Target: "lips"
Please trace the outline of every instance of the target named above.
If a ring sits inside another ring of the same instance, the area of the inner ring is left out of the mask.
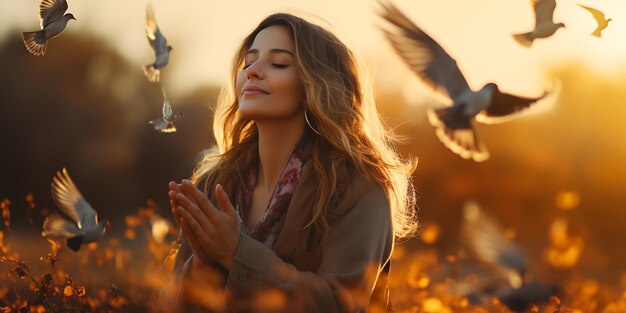
[[[242,91],[242,95],[263,95],[268,94],[270,93],[261,88],[254,86],[245,86]]]

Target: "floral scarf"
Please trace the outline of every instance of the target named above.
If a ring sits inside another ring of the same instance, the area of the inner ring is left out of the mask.
[[[312,151],[312,146],[305,135],[296,145],[292,151],[287,163],[283,170],[271,197],[268,206],[262,216],[256,223],[252,229],[248,229],[244,221],[245,221],[249,213],[257,177],[257,170],[253,169],[250,173],[247,187],[243,186],[239,193],[237,209],[239,230],[242,234],[246,234],[272,248],[275,240],[282,229],[289,205],[294,192],[301,179],[303,165],[310,159]]]

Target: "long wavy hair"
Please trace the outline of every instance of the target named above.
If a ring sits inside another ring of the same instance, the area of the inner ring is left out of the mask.
[[[211,197],[214,185],[219,181],[230,196],[232,201],[240,186],[247,184],[249,171],[258,165],[258,134],[254,122],[241,116],[238,109],[239,105],[235,92],[237,74],[243,69],[246,54],[258,33],[269,26],[282,25],[290,31],[295,47],[295,63],[305,91],[304,107],[312,126],[318,134],[314,134],[308,126],[306,131],[313,137],[313,174],[318,181],[312,219],[308,225],[314,224],[324,230],[328,230],[329,203],[336,195],[335,187],[337,183],[336,169],[342,165],[351,166],[368,179],[383,187],[390,203],[395,238],[401,238],[413,235],[418,225],[415,206],[415,192],[410,179],[416,165],[416,160],[404,160],[395,149],[398,139],[383,122],[377,112],[370,83],[364,88],[360,81],[359,70],[354,55],[336,36],[321,27],[290,14],[278,13],[267,17],[244,39],[233,60],[230,82],[222,90],[218,99],[213,126],[218,152],[208,153],[197,165],[191,179]]]

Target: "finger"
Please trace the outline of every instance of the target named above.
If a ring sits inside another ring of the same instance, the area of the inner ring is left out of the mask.
[[[176,192],[172,191],[169,191],[168,194],[168,196],[170,200],[170,205],[172,209],[177,207],[179,205],[177,200],[176,197]]]
[[[181,228],[187,239],[188,244],[196,255],[203,261],[207,263],[210,263],[211,258],[207,255],[204,249],[200,245],[196,236],[190,228],[187,222],[183,219],[181,219],[180,224],[181,224]]]
[[[237,213],[234,207],[230,201],[227,194],[226,193],[221,185],[222,184],[217,184],[215,189],[215,193],[218,204],[222,211],[223,212],[233,218],[236,218]]]
[[[178,202],[177,202],[175,197],[176,193],[180,191],[180,185],[176,183],[173,181],[172,181],[168,184],[170,191],[168,192],[168,196],[170,199],[171,208],[174,208],[178,206]]]
[[[181,210],[181,214],[183,217],[183,221],[188,225],[191,230],[195,235],[196,240],[199,246],[206,252],[210,251],[210,247],[211,243],[208,236],[200,224],[189,212],[185,210],[181,207],[179,207]]]
[[[173,207],[171,211],[173,215],[174,216],[176,221],[179,226],[180,227],[181,227],[180,222],[182,219],[182,217],[178,211],[176,207],[178,206],[174,207]]]
[[[204,212],[211,221],[214,221],[217,216],[217,210],[213,204],[209,200],[206,195],[197,188],[192,182],[188,180],[184,180],[181,187],[184,193],[197,203],[199,208]]]
[[[170,181],[168,185],[171,191],[173,191],[178,192],[180,189],[180,185],[173,181]]]
[[[189,199],[185,194],[181,193],[177,193],[176,197],[181,207],[187,212],[197,221],[203,226],[207,228],[211,226],[211,222],[208,218],[206,214],[199,208],[196,203]]]
[[[181,215],[182,215],[182,219],[185,224],[189,226],[189,228],[195,236],[198,241],[202,238],[203,238],[205,234],[203,229],[202,227],[198,222],[191,214],[191,213],[184,209],[183,207],[179,206],[177,209],[179,210]]]

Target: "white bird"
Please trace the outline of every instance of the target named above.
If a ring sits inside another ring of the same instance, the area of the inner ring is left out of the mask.
[[[174,115],[170,104],[165,93],[164,89],[162,89],[163,97],[164,97],[164,101],[162,109],[162,117],[155,120],[149,122],[149,124],[154,126],[155,130],[166,133],[172,133],[177,131],[176,127],[175,127],[174,123],[184,116],[182,112]]]
[[[39,7],[40,21],[41,30],[30,32],[22,32],[21,36],[28,51],[35,56],[43,56],[45,53],[48,40],[61,34],[65,29],[69,20],[77,20],[71,13],[64,14],[68,7],[66,0],[42,0]]]
[[[546,38],[553,35],[560,27],[565,27],[565,23],[554,23],[553,18],[554,11],[556,7],[556,0],[530,0],[533,6],[535,18],[535,27],[533,31],[525,33],[513,35],[514,39],[523,46],[528,47],[532,46],[535,39],[542,38]]]
[[[608,25],[612,20],[611,18],[607,19],[606,18],[604,13],[596,9],[586,6],[579,4],[577,4],[581,7],[585,9],[591,13],[596,21],[598,25],[595,30],[590,34],[599,38],[601,37],[601,33]]]
[[[79,191],[65,168],[63,168],[62,172],[58,171],[51,185],[51,191],[53,199],[59,208],[70,220],[64,218],[57,214],[53,214],[44,220],[42,236],[46,237],[53,236],[65,237],[67,246],[74,251],[78,251],[82,244],[98,241],[105,233],[110,226],[108,220],[98,221],[97,213],[89,203],[85,199]]]
[[[482,123],[494,123],[503,122],[512,118],[518,113],[544,97],[548,93],[536,98],[530,98],[520,97],[500,92],[495,83],[488,83],[477,91],[471,90],[456,62],[438,43],[413,23],[391,3],[386,3],[381,1],[384,11],[381,16],[396,27],[395,31],[383,30],[385,35],[395,50],[409,67],[427,84],[449,98],[453,103],[451,107],[435,110],[428,110],[429,121],[436,129],[437,136],[450,150],[466,159],[472,159],[478,162],[489,159],[489,153],[478,137],[472,125],[473,118]]]
[[[152,7],[149,3],[146,8],[146,35],[151,46],[154,51],[156,59],[154,63],[144,66],[144,73],[150,82],[158,82],[160,78],[160,70],[168,64],[170,52],[173,48],[168,44],[166,39],[161,32],[157,24]]]

